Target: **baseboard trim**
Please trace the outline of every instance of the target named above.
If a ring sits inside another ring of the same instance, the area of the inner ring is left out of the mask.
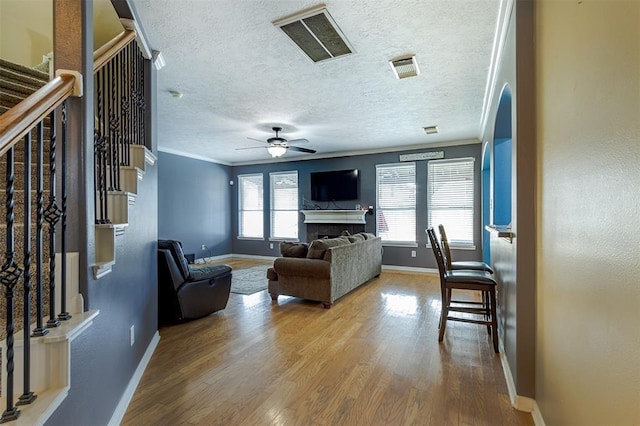
[[[159,331],[156,331],[133,375],[130,380],[128,385],[115,410],[108,424],[110,426],[115,426],[120,425],[130,402],[146,368],[157,346],[160,339]]]
[[[534,423],[535,426],[546,426],[546,425],[542,416],[542,414],[536,402],[534,402],[533,411],[531,412]]]
[[[256,255],[238,254],[234,254],[231,256],[239,258],[253,259],[260,260],[273,261],[278,257],[276,256],[268,256]]]
[[[433,274],[437,275],[439,273],[437,269],[420,267],[413,267],[394,265],[386,265],[382,264],[382,270],[387,270],[400,272],[413,273],[424,273]]]
[[[534,410],[535,400],[531,398],[517,395],[515,384],[505,352],[501,338],[499,347],[500,351],[500,357],[504,375],[508,390],[511,405],[517,410],[530,413]]]

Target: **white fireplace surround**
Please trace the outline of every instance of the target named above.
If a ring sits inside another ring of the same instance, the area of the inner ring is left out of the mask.
[[[365,215],[368,212],[365,210],[301,210],[305,217],[304,223],[308,224],[366,224]]]

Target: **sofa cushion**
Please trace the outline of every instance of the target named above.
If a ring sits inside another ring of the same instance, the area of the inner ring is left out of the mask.
[[[280,252],[283,257],[288,257],[305,258],[307,255],[309,247],[306,243],[282,242],[280,244]]]
[[[335,238],[331,238],[314,240],[310,245],[308,251],[307,258],[316,259],[323,259],[326,251],[328,248],[340,246],[350,244],[349,238],[345,237],[337,237]]]
[[[365,241],[366,239],[366,237],[364,235],[360,234],[355,234],[347,237],[351,243],[359,242],[361,241]]]
[[[231,274],[232,270],[231,266],[225,265],[209,265],[211,266],[195,267],[190,268],[188,281],[198,281],[210,279],[216,279]]]
[[[364,236],[366,240],[368,240],[376,238],[376,237],[373,233],[365,232],[361,232],[358,234]]]

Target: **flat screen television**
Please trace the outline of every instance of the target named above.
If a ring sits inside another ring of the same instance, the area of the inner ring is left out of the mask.
[[[311,190],[311,199],[314,201],[337,201],[354,200],[358,199],[359,173],[358,169],[351,169],[349,170],[344,170],[321,172],[314,172],[310,174]]]

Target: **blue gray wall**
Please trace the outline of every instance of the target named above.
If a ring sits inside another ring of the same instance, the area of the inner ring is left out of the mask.
[[[185,253],[192,253],[198,258],[231,253],[231,187],[229,183],[231,179],[231,167],[186,157],[160,152],[158,156],[159,175],[158,180],[159,189],[158,200],[158,235],[160,239],[174,239],[182,242]],[[207,250],[200,249],[203,244],[207,246]]]
[[[156,166],[147,169],[143,182],[139,182],[139,192],[135,205],[130,207],[130,220],[124,234],[116,237],[116,262],[111,273],[98,280],[89,281],[85,300],[88,310],[100,310],[92,326],[71,343],[71,388],[68,396],[48,421],[48,425],[89,425],[106,424],[111,417],[153,336],[157,330],[157,179]],[[135,329],[135,343],[130,347],[129,334],[132,324]]]
[[[269,172],[298,170],[300,205],[302,209],[302,198],[310,199],[310,180],[309,176],[311,172],[358,168],[360,172],[360,200],[341,202],[330,206],[326,203],[318,203],[323,208],[338,209],[354,209],[357,203],[363,206],[376,205],[376,164],[399,163],[399,155],[417,152],[444,151],[446,159],[465,157],[476,158],[475,165],[476,178],[475,197],[476,250],[455,250],[452,256],[459,260],[481,260],[481,235],[480,231],[481,215],[480,188],[481,144],[474,144],[428,149],[362,155],[316,160],[306,160],[242,166],[234,166],[232,170],[235,183],[239,174],[256,173],[263,173],[265,199],[264,232],[265,240],[238,240],[237,207],[237,187],[232,194],[232,227],[233,253],[269,256],[279,256],[278,243],[274,243],[274,248],[270,250],[269,239],[270,219],[268,206],[270,205],[269,182]],[[427,160],[416,161],[417,207],[417,227],[416,232],[418,247],[402,247],[384,246],[383,264],[411,267],[437,268],[431,249],[426,247],[427,237],[424,231],[427,225],[426,190]],[[367,221],[366,228],[368,232],[376,232],[375,214],[365,216]],[[301,213],[299,219],[299,240],[306,241],[306,226],[302,223],[305,216]],[[417,250],[416,258],[411,257],[411,250]]]

